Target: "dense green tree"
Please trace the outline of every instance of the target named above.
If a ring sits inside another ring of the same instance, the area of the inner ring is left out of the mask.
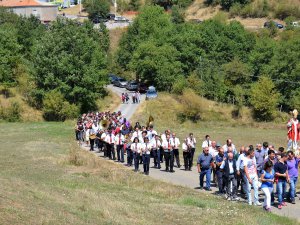
[[[95,100],[100,97],[105,93],[103,85],[106,83],[106,61],[105,52],[101,47],[101,37],[99,32],[95,31],[92,26],[88,23],[81,26],[74,22],[67,20],[59,20],[53,23],[50,30],[42,37],[33,50],[33,61],[35,68],[34,79],[37,87],[33,92],[39,105],[42,106],[42,100],[46,92],[57,89],[69,103],[79,105],[82,111],[88,111],[96,108]]]
[[[270,78],[263,76],[251,87],[250,101],[253,108],[254,116],[257,120],[264,121],[269,121],[273,120],[274,117],[276,112],[276,108],[278,105],[280,98],[280,94],[275,90],[275,86],[273,82]]]
[[[171,15],[172,19],[172,22],[178,24],[183,23],[185,19],[185,15],[183,10],[179,8],[180,7],[176,5],[172,7],[172,11]]]
[[[172,85],[176,79],[182,74],[181,64],[178,60],[179,52],[172,46],[166,44],[161,46],[157,46],[152,42],[146,42],[141,44],[138,49],[134,52],[132,61],[131,62],[131,68],[136,71],[137,77],[151,84],[156,86],[158,90],[164,90],[171,91]]]
[[[141,5],[141,1],[139,0],[130,0],[129,5],[129,10],[138,11]]]
[[[15,70],[17,66],[21,61],[21,57],[20,53],[21,47],[18,42],[17,37],[17,31],[11,24],[7,23],[8,24],[4,24],[0,25],[0,79],[0,83],[15,83],[16,81],[16,75]]]
[[[110,10],[110,2],[107,0],[84,0],[83,3],[83,5],[88,14],[89,19],[92,20],[96,18],[106,18]]]

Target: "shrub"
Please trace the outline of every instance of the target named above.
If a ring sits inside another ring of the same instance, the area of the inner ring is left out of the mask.
[[[178,115],[181,120],[183,121],[187,119],[192,121],[193,122],[197,122],[200,118],[201,120],[201,115],[204,106],[202,98],[195,93],[192,89],[187,89],[183,91],[183,95],[179,97],[183,107],[180,111],[179,115]]]
[[[292,4],[286,3],[279,3],[275,9],[274,8],[274,13],[275,17],[283,20],[288,17],[290,16],[294,16],[295,17],[300,18],[300,7]]]
[[[0,119],[7,120],[5,121],[12,122],[16,122],[21,121],[21,115],[22,109],[19,103],[15,101],[14,101],[10,103],[8,107],[0,106]]]
[[[43,116],[46,120],[51,121],[63,121],[67,119],[71,119],[77,117],[79,113],[79,107],[66,101],[63,96],[62,93],[56,90],[53,90],[45,95],[43,102],[44,107],[43,108]]]
[[[250,97],[250,102],[253,107],[254,117],[254,119],[261,121],[269,121],[273,120],[276,113],[276,108],[280,99],[280,94],[275,90],[275,86],[273,82],[270,78],[263,76],[259,78],[259,81],[252,85]]]
[[[183,77],[179,77],[173,85],[172,87],[172,91],[174,94],[178,94],[179,95],[183,94],[184,89],[187,87],[187,83],[185,78]]]

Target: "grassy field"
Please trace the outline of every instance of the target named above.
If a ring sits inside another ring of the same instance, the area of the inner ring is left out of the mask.
[[[35,123],[1,123],[0,125],[3,131],[0,135],[0,180],[1,184],[0,193],[0,224],[148,224],[246,224],[250,221],[254,224],[296,224],[295,220],[264,213],[261,209],[248,207],[244,204],[231,204],[220,199],[185,188],[168,184],[134,173],[128,169],[114,163],[98,158],[92,154],[78,149],[73,141],[73,123],[54,123],[39,122]]]

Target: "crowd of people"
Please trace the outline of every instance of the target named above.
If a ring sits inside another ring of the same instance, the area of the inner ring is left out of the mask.
[[[132,102],[133,104],[138,103],[140,103],[141,96],[139,91],[134,91],[136,92],[132,92],[131,95]],[[125,103],[129,103],[130,97],[128,93],[122,93],[121,96],[121,100],[123,104]]]
[[[286,151],[282,146],[276,150],[274,146],[267,143],[247,146],[243,146],[237,149],[230,138],[224,146],[211,139],[210,135],[206,135],[201,146],[201,153],[197,159],[197,169],[199,173],[200,189],[211,191],[211,183],[215,183],[218,189],[218,194],[223,195],[229,200],[234,201],[239,200],[238,193],[247,200],[249,205],[263,206],[266,211],[270,211],[277,194],[278,200],[277,206],[279,210],[286,205],[286,200],[295,205],[296,190],[300,157],[295,155],[293,151]],[[125,163],[125,154],[127,167],[134,167],[135,172],[140,171],[140,165],[143,165],[143,173],[149,176],[150,168],[150,158],[153,158],[153,168],[160,169],[164,162],[166,172],[174,173],[174,164],[179,168],[181,167],[180,158],[180,150],[181,148],[184,161],[184,170],[188,171],[192,170],[195,151],[197,143],[193,133],[189,133],[182,141],[177,137],[175,132],[166,129],[161,135],[155,130],[151,122],[144,126],[137,122],[133,124],[124,117],[121,112],[95,112],[84,114],[79,118],[75,127],[76,139],[81,146],[84,142],[90,147],[90,151],[94,151],[96,146],[100,152],[104,152],[104,157],[121,163]],[[259,202],[259,189],[264,193],[264,203]],[[289,185],[289,191],[286,193],[287,185]],[[254,195],[252,199],[252,187],[254,191]]]

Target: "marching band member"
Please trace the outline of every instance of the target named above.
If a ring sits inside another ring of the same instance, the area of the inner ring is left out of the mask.
[[[125,139],[124,135],[120,132],[115,136],[114,142],[116,147],[117,153],[117,158],[118,162],[119,162],[123,163],[124,161],[124,148],[123,150]]]
[[[160,163],[160,152],[161,142],[159,136],[160,135],[154,135],[156,136],[152,139],[151,143],[152,141],[151,145],[152,143],[152,148],[154,159],[154,167],[157,167],[159,169],[161,168]]]
[[[179,138],[176,137],[176,133],[173,133],[172,136],[172,144],[174,156],[176,160],[177,167],[179,168],[181,167],[180,162],[179,153],[179,149],[180,143]]]
[[[150,158],[150,154],[152,147],[151,148],[151,143],[149,143],[149,141],[148,137],[146,137],[144,138],[144,142],[145,143],[141,144],[142,155],[143,163],[144,173],[145,175],[149,175],[149,170]]]
[[[191,164],[191,152],[189,147],[187,143],[187,142],[186,138],[182,145],[183,154],[184,162],[184,166],[186,171],[189,170],[191,170],[192,165]]]
[[[110,158],[108,159],[116,160],[115,156],[114,143],[115,136],[116,135],[112,134],[112,130],[109,130],[107,136],[106,134],[105,140],[107,148],[107,156]]]
[[[191,170],[191,168],[193,165],[193,161],[195,150],[196,144],[196,140],[193,135],[193,133],[190,133],[188,137],[186,138],[186,142],[187,144],[191,155],[190,160],[191,161],[190,164],[189,162],[190,166],[189,170]]]
[[[131,145],[131,151],[133,152],[134,162],[135,169],[134,170],[136,173],[139,169],[139,163],[141,151],[141,144],[139,142],[139,138],[137,137],[135,137],[132,144]]]
[[[172,145],[172,141],[169,134],[167,134],[166,137],[166,139],[162,141],[162,146],[164,150],[165,163],[166,167],[166,171],[169,172],[176,172],[173,169],[174,157]],[[169,169],[170,167],[170,171]]]

